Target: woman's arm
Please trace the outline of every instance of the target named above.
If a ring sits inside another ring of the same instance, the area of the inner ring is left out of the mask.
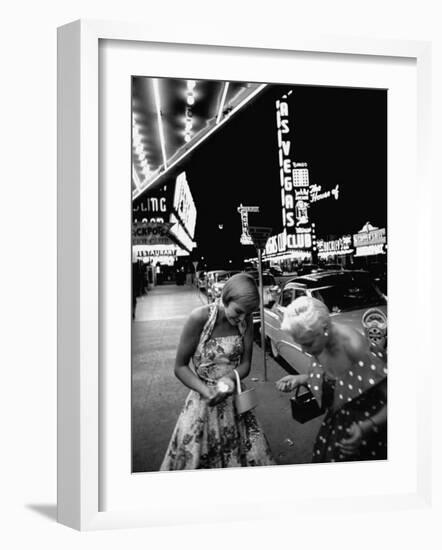
[[[290,392],[294,390],[298,385],[305,384],[308,382],[309,376],[308,374],[300,374],[296,375],[288,375],[282,378],[275,383],[276,387],[279,391],[286,392]]]
[[[375,433],[380,428],[384,426],[387,422],[387,405],[384,405],[378,412],[367,419],[360,422],[358,422],[364,434]],[[379,383],[378,388],[383,397],[385,402],[387,401],[387,380],[385,379]]]
[[[248,316],[247,320],[247,324],[245,332],[243,336],[243,351],[240,362],[236,369],[241,379],[247,377],[250,371],[251,365],[252,356],[253,348],[253,321],[251,316]]]
[[[349,437],[343,438],[339,444],[342,455],[347,456],[354,456],[357,452],[364,438],[376,435],[379,431],[379,429],[385,427],[387,420],[387,405],[385,404],[377,413],[356,423],[355,421],[347,431]],[[387,402],[387,380],[385,377],[378,385],[378,390],[382,396],[385,403]]]
[[[208,318],[208,309],[206,305],[193,311],[190,315],[182,331],[177,351],[174,370],[175,375],[185,386],[198,392],[203,398],[210,399],[211,393],[207,386],[189,367],[189,363],[191,358],[195,352],[198,345],[202,330]]]

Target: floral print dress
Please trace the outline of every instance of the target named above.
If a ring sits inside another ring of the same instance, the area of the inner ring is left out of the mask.
[[[252,410],[240,416],[236,412],[231,396],[216,406],[210,406],[198,392],[191,390],[187,398],[174,430],[160,470],[206,469],[248,466],[260,466],[274,464],[268,444]],[[218,379],[230,373],[240,362],[243,349],[243,335],[246,325],[240,325],[238,335],[211,338],[211,334],[215,324],[220,304],[214,303],[209,311],[209,317],[203,329],[197,349],[193,357],[194,371],[208,385],[215,385]]]
[[[348,437],[347,430],[354,422],[359,422],[375,415],[380,409],[386,405],[386,399],[380,385],[387,379],[387,356],[385,350],[371,343],[370,350],[363,359],[354,364],[342,377],[333,379],[328,376],[319,362],[313,361],[310,369],[308,386],[322,407],[327,410],[314,446],[312,462],[330,462],[356,460],[381,460],[387,458],[387,425],[383,426],[363,439],[358,454],[351,458],[342,456],[340,452],[339,443],[341,439]]]

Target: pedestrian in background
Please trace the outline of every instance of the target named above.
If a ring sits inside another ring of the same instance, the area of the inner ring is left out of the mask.
[[[282,326],[302,348],[304,352],[313,356],[309,374],[285,376],[275,384],[280,391],[293,391],[299,384],[306,384],[326,413],[315,443],[312,462],[328,462],[352,460],[371,460],[387,458],[387,379],[386,352],[370,342],[361,334],[349,326],[333,321],[325,304],[319,300],[309,297],[302,297],[293,301],[286,309]]]

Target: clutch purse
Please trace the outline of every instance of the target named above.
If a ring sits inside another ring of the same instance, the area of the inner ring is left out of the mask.
[[[325,412],[323,408],[320,407],[317,400],[307,386],[303,385],[296,386],[295,394],[290,400],[293,419],[300,423],[304,423],[313,419],[319,416]],[[299,393],[302,386],[303,392]]]

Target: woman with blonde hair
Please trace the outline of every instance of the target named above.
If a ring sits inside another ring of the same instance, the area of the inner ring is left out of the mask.
[[[235,370],[241,380],[250,373],[253,342],[253,330],[252,313],[259,305],[259,295],[254,278],[244,273],[240,273],[231,277],[223,288],[221,300],[195,309],[190,315],[183,329],[177,352],[174,371],[178,379],[191,390],[187,398],[174,430],[160,470],[170,470],[270,465],[274,463],[265,437],[252,410],[240,416],[235,409],[232,396],[237,378]],[[192,359],[193,367],[188,366]]]
[[[314,395],[319,404],[326,413],[316,440],[312,458],[313,462],[330,462],[346,460],[368,460],[385,459],[387,455],[387,379],[386,352],[350,326],[334,321],[324,303],[312,297],[302,297],[295,300],[286,309],[282,326],[302,348],[304,352],[313,356],[309,374],[287,376],[275,383],[278,389],[285,392],[292,391],[299,385],[306,385]]]

